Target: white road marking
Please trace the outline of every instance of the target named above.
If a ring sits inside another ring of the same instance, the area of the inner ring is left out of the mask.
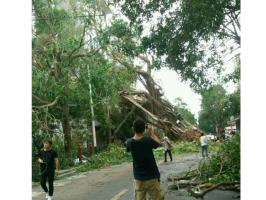
[[[129,189],[125,189],[123,190],[114,196],[111,200],[117,200],[121,198],[128,190]]]

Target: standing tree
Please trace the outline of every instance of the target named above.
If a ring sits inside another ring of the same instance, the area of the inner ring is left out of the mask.
[[[201,107],[202,109],[199,116],[199,128],[205,131],[215,131],[217,135],[218,138],[220,138],[220,134],[222,129],[225,127],[226,123],[230,117],[228,111],[228,102],[229,98],[224,88],[220,85],[217,85],[213,86],[202,94],[202,102]]]
[[[229,95],[228,104],[228,112],[230,115],[231,116],[237,117],[240,116],[240,88],[237,88],[235,92]]]
[[[90,114],[89,87],[90,82],[92,86],[92,94],[94,105],[97,105],[95,117],[103,124],[108,122],[106,108],[111,111],[118,96],[118,91],[122,90],[129,87],[135,79],[131,71],[126,68],[118,68],[113,62],[109,62],[105,52],[107,45],[102,39],[101,34],[101,28],[106,24],[101,24],[101,18],[105,16],[98,0],[95,4],[85,1],[54,1],[34,0],[33,3],[33,41],[32,60],[33,66],[32,73],[33,85],[32,83],[33,103],[33,118],[36,122],[34,128],[50,131],[49,123],[55,119],[59,119],[62,123],[63,127],[65,150],[66,156],[70,158],[72,153],[71,146],[71,120],[87,119],[87,125],[92,118]],[[88,72],[88,65],[90,69]]]
[[[85,34],[89,21],[85,20],[81,22],[82,25],[78,26],[68,11],[64,9],[60,6],[60,2],[37,0],[33,1],[34,14],[33,41],[33,57],[32,55],[33,63],[33,110],[47,109],[54,118],[58,118],[62,121],[65,147],[65,153],[67,157],[71,157],[71,137],[70,114],[70,104],[81,102],[85,95],[76,95],[79,93],[76,82],[78,81],[76,74],[82,65],[82,57],[90,55],[84,53],[83,43]],[[89,109],[88,104],[86,108],[82,109]]]

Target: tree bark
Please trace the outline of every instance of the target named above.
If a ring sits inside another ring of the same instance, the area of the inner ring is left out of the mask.
[[[108,129],[108,143],[109,145],[112,141],[112,131],[110,126]],[[107,109],[108,118],[110,121],[110,110],[108,106]]]
[[[62,122],[64,138],[64,143],[65,155],[67,158],[71,158],[71,129],[69,119],[69,107],[66,103],[63,108],[62,117]]]
[[[108,143],[109,145],[112,141],[112,135],[111,128],[109,128],[108,131]]]

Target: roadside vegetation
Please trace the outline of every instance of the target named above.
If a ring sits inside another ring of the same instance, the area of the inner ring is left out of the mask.
[[[230,140],[225,143],[221,144],[219,148],[216,151],[211,158],[210,162],[205,164],[201,167],[201,171],[202,177],[204,180],[208,180],[213,183],[228,182],[240,182],[240,133],[235,134]]]
[[[120,164],[127,162],[131,162],[132,158],[130,152],[126,152],[124,145],[110,144],[93,156],[95,157],[88,156],[87,162],[77,167],[77,172],[84,172],[92,170]],[[172,152],[173,156],[175,156],[192,153],[199,154],[200,152],[200,144],[197,142],[179,142],[177,143],[173,143],[172,148]],[[61,162],[60,169],[63,170],[75,167],[74,166],[73,160],[60,159]],[[39,174],[38,165],[37,161],[33,160],[34,165],[33,168],[33,181],[39,181]],[[164,154],[162,146],[159,148],[154,150],[155,159],[158,161],[163,159]],[[223,146],[219,143],[215,143],[211,142],[209,145],[209,151],[213,153],[218,151],[219,146]],[[55,148],[59,153],[63,151],[63,145],[60,145],[60,141],[55,140],[54,144]]]
[[[199,163],[197,168],[186,172],[168,177],[169,185],[170,188],[179,190],[181,189],[185,189],[193,196],[197,198],[203,198],[205,194],[215,189],[240,191],[240,133],[238,132],[229,140],[225,141],[222,143],[214,143],[210,144],[210,154],[209,158],[202,158]]]
[[[132,160],[131,157],[130,153],[126,152],[125,147],[119,145],[111,144],[105,149],[105,150],[95,155],[93,159],[89,158],[88,161],[88,162],[78,169],[79,172],[83,172],[88,171],[93,169],[97,169],[107,167],[113,165],[121,164],[125,162],[128,162]]]

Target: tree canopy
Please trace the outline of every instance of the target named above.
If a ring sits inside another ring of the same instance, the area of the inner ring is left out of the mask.
[[[131,84],[137,79],[130,67],[127,68],[119,66],[119,63],[107,57],[108,44],[105,40],[107,31],[102,31],[107,28],[100,21],[100,17],[95,17],[103,10],[92,10],[96,16],[90,15],[91,7],[86,10],[86,6],[91,6],[91,2],[81,1],[77,2],[67,1],[51,1],[33,0],[34,16],[32,62],[33,63],[32,72],[33,114],[34,127],[33,131],[40,129],[47,132],[51,132],[50,124],[54,120],[59,118],[62,122],[65,141],[65,152],[69,158],[71,155],[71,127],[70,123],[72,120],[87,119],[87,122],[91,120],[89,83],[91,83],[93,103],[97,105],[96,112],[96,117],[102,124],[106,124],[105,128],[111,128],[107,114],[106,109],[112,110],[118,99],[118,91],[130,88]],[[77,19],[74,16],[83,14],[87,17]],[[114,49],[119,45],[113,45]]]
[[[186,103],[182,101],[182,99],[181,98],[177,98],[175,101],[176,104],[175,107],[177,114],[181,115],[184,120],[185,118],[185,120],[193,125],[197,125],[197,122],[193,113],[192,114],[188,107]]]
[[[231,116],[238,117],[240,114],[240,91],[238,88],[234,93],[230,94],[227,94],[224,88],[220,85],[215,85],[208,90],[202,94],[202,100],[201,109],[202,107],[199,117],[199,128],[207,132],[215,133],[215,132],[219,135],[220,131],[226,126]]]
[[[221,73],[223,63],[221,57],[226,51],[228,47],[224,44],[229,40],[233,40],[234,44],[233,46],[237,48],[240,46],[240,25],[239,21],[240,9],[240,0],[220,0],[216,1],[208,0],[166,0],[168,1],[155,0],[143,1],[139,0],[135,1],[127,0],[122,1],[114,0],[122,7],[122,11],[128,18],[132,26],[136,26],[141,38],[142,46],[151,54],[156,55],[157,61],[154,67],[159,68],[165,66],[175,70],[182,75],[183,80],[190,80],[191,86],[197,91],[201,91],[209,87],[213,81],[210,76],[210,72]],[[150,26],[146,25],[150,22]],[[149,29],[148,34],[146,29]]]

